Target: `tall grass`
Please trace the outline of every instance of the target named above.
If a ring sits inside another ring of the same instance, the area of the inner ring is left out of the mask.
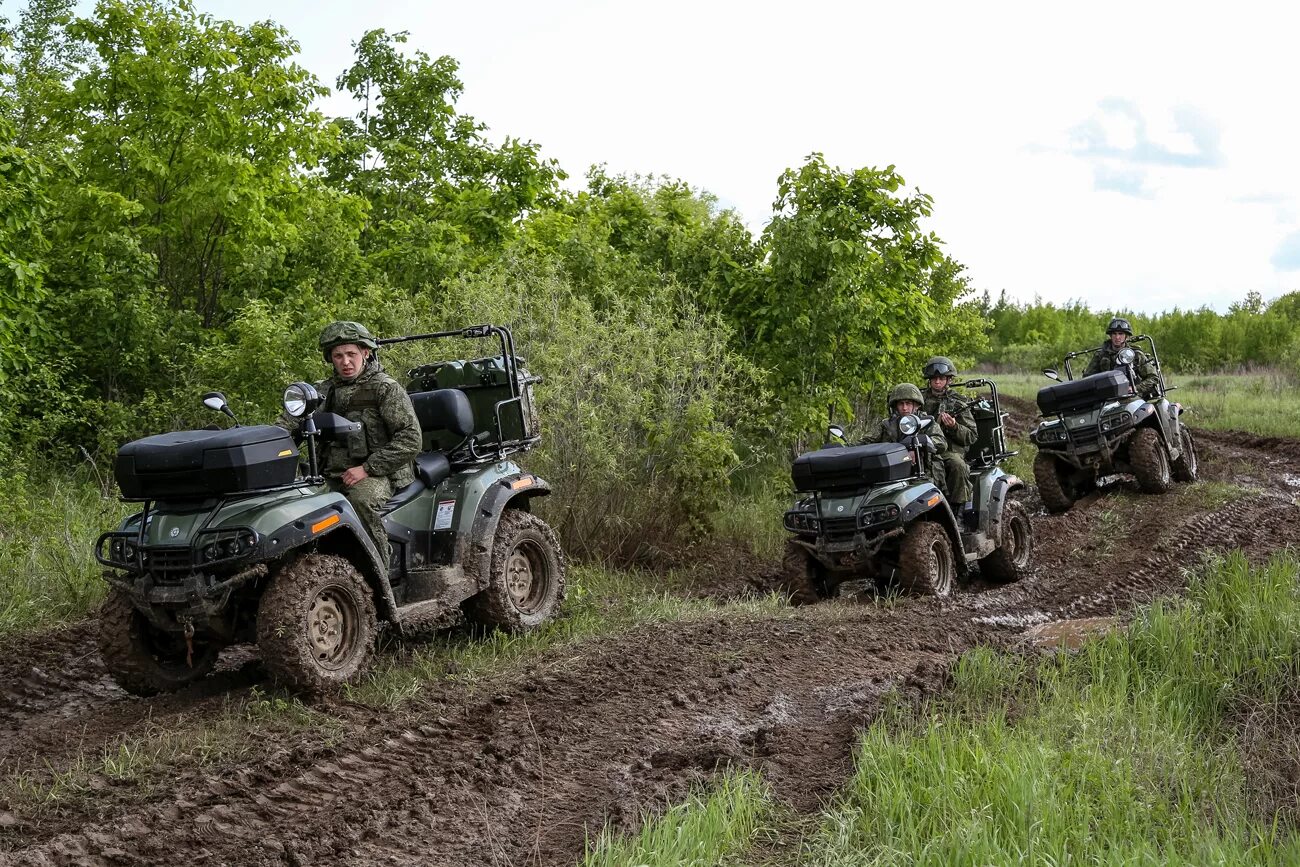
[[[808,847],[804,861],[823,865],[914,864],[1300,864],[1300,843],[1277,825],[1254,817],[1234,733],[1225,720],[1241,706],[1281,701],[1300,672],[1300,602],[1295,579],[1300,560],[1282,555],[1263,568],[1252,569],[1238,554],[1195,579],[1186,603],[1154,606],[1124,634],[1113,634],[1035,669],[1021,659],[978,650],[957,665],[953,695],[944,706],[922,713],[896,708],[861,737],[855,774]]]
[[[0,477],[0,578],[0,636],[83,616],[98,604],[106,589],[92,549],[98,534],[114,528],[132,508],[106,493],[104,482],[89,464],[73,472],[30,475],[24,467],[10,465]]]
[[[1167,374],[1167,381],[1176,387],[1169,395],[1170,399],[1180,403],[1188,409],[1187,419],[1191,426],[1220,430],[1240,430],[1266,436],[1296,436],[1300,431],[1300,381],[1281,372],[1255,372],[1255,373],[1179,376],[1174,373]],[[1053,383],[1039,374],[1018,373],[992,375],[1002,392],[1032,401],[1039,389]]]
[[[636,835],[620,836],[607,830],[599,836],[582,862],[582,867],[695,867],[749,863],[740,859],[754,841],[773,809],[770,792],[752,772],[726,775],[710,793],[694,793],[686,802],[673,807],[655,821],[647,821]]]

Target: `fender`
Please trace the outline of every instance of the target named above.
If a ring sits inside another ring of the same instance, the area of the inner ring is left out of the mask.
[[[938,488],[931,483],[920,488],[916,497],[903,509],[900,517],[905,526],[913,520],[920,519],[922,515],[928,515],[927,520],[935,520],[944,528],[949,538],[957,568],[958,574],[963,576],[970,572],[956,519],[946,499]]]
[[[1025,489],[1025,483],[1015,475],[1007,474],[994,479],[990,495],[990,502],[989,507],[991,512],[990,531],[991,538],[996,541],[1002,539],[1000,534],[1003,516],[1003,506],[1013,491]]]
[[[547,496],[552,492],[549,483],[533,474],[521,471],[503,477],[491,484],[480,500],[469,537],[457,540],[456,560],[464,564],[466,574],[472,577],[481,589],[487,586],[491,567],[492,543],[502,514],[509,507],[530,510],[530,500],[535,497]]]

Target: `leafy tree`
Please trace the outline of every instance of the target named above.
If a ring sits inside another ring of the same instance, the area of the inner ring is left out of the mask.
[[[419,51],[407,58],[399,48],[408,40],[405,32],[391,34],[379,29],[369,31],[355,44],[356,62],[339,76],[337,86],[362,104],[355,119],[335,119],[344,146],[327,161],[327,181],[370,202],[372,214],[363,242],[367,251],[396,284],[408,287],[440,282],[461,268],[480,264],[516,233],[517,222],[524,214],[553,202],[562,173],[554,161],[540,159],[538,145],[511,137],[495,147],[485,139],[485,126],[468,115],[456,112],[455,103],[463,89],[454,59],[445,56],[434,59]]]

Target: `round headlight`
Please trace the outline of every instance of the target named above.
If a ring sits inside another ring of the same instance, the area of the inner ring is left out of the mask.
[[[919,421],[915,415],[907,414],[900,418],[898,424],[900,433],[905,436],[909,436],[916,433],[919,428]]]
[[[1125,348],[1117,355],[1117,362],[1120,364],[1132,364],[1135,358],[1135,351],[1130,348]]]
[[[313,411],[320,401],[319,394],[313,385],[303,382],[296,382],[287,387],[283,396],[283,407],[290,416],[300,418]]]

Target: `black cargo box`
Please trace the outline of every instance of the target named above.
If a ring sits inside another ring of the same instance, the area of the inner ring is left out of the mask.
[[[276,426],[261,425],[215,430],[181,431],[153,436],[130,442],[119,449],[115,464],[115,476],[123,497],[130,499],[150,499],[174,497],[202,497],[275,487],[292,483],[296,477],[298,450],[288,432]]]
[[[1078,380],[1064,382],[1041,388],[1037,395],[1037,405],[1042,415],[1053,415],[1094,406],[1103,402],[1132,394],[1132,388],[1126,372],[1117,369],[1091,375]]]
[[[799,456],[792,465],[792,474],[795,490],[801,492],[859,489],[871,485],[908,478],[914,472],[909,450],[896,442],[856,446],[826,448]]]

